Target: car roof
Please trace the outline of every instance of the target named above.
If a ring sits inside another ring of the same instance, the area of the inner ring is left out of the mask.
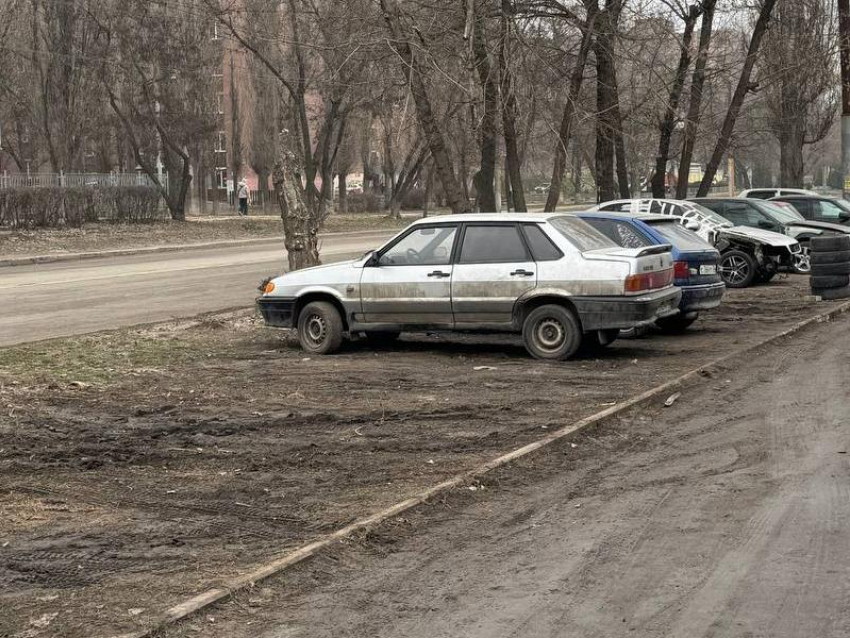
[[[517,222],[528,222],[537,223],[544,222],[551,218],[565,215],[570,213],[561,212],[543,213],[521,213],[513,212],[511,213],[476,213],[454,214],[443,215],[423,218],[415,221],[412,225],[430,224],[451,222],[455,223],[474,222],[504,222],[508,223]]]
[[[674,216],[648,213],[633,213],[626,211],[597,211],[587,212],[577,211],[569,214],[585,217],[606,218],[614,218],[633,219],[645,222],[662,221],[669,222],[673,221]]]
[[[791,193],[779,196],[763,201],[781,201],[788,198],[808,200],[825,201],[833,201],[839,199],[820,195],[815,195],[799,193]]]

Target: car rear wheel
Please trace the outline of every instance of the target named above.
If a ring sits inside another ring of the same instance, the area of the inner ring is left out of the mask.
[[[575,355],[582,343],[582,331],[578,320],[570,310],[558,305],[544,305],[530,312],[523,324],[523,340],[526,348],[531,355],[538,359],[545,360],[567,360]]]
[[[811,266],[812,260],[809,244],[801,244],[801,252],[793,255],[793,260],[792,269],[794,273],[805,275],[811,273]]]
[[[688,329],[699,317],[699,312],[693,312],[689,313],[680,313],[671,317],[660,318],[656,322],[657,327],[665,334],[676,334],[681,333]]]
[[[721,277],[728,288],[745,288],[750,286],[754,281],[756,274],[756,263],[754,258],[747,253],[739,250],[731,250],[722,254],[719,269]]]
[[[335,306],[327,302],[313,302],[308,304],[303,308],[298,317],[298,335],[300,344],[303,350],[309,353],[319,355],[331,354],[339,350],[343,340],[344,328],[341,316]]]

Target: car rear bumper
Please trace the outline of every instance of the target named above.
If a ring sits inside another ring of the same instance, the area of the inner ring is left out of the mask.
[[[682,298],[679,307],[682,313],[712,309],[720,305],[726,288],[725,284],[721,282],[720,283],[698,286],[682,287]]]
[[[296,299],[292,298],[268,297],[262,297],[256,300],[256,304],[266,324],[273,327],[288,328],[294,327],[294,312],[296,303]]]
[[[633,297],[576,297],[570,298],[578,312],[584,331],[616,329],[628,329],[654,323],[657,319],[678,314],[682,292],[677,287]]]

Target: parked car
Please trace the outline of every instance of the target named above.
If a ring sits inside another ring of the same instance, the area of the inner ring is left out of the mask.
[[[721,252],[720,271],[724,283],[730,288],[745,288],[753,284],[769,281],[779,270],[792,268],[802,250],[799,242],[782,234],[760,229],[734,225],[723,217],[699,204],[681,200],[644,199],[640,200],[622,200],[603,203],[594,209],[602,211],[661,214],[679,218],[682,224],[688,227]]]
[[[785,195],[769,200],[774,203],[792,205],[806,220],[850,226],[850,203],[842,199],[817,196]]]
[[[682,291],[674,287],[673,263],[670,245],[624,249],[577,217],[561,214],[479,214],[436,217],[417,221],[380,248],[352,261],[297,271],[269,280],[256,304],[268,325],[296,329],[303,349],[313,354],[328,354],[338,350],[346,333],[365,333],[366,337],[381,342],[393,341],[404,331],[491,331],[521,333],[527,350],[538,359],[566,360],[582,348],[597,348],[611,344],[621,330],[646,325],[677,313]]]
[[[753,199],[759,199],[768,200],[776,197],[793,195],[794,196],[819,196],[815,192],[803,189],[789,188],[757,188],[742,191],[738,194],[738,198]]]
[[[801,253],[795,256],[793,271],[802,274],[807,274],[811,271],[809,251],[809,242],[814,237],[842,234],[850,234],[850,226],[842,226],[838,224],[812,221],[806,220],[792,205],[782,202],[733,198],[702,198],[690,200],[714,211],[736,225],[753,227],[782,233],[797,240],[801,246]]]
[[[677,315],[660,319],[656,322],[661,331],[673,333],[685,330],[698,319],[700,311],[711,309],[720,305],[726,287],[719,273],[720,254],[718,250],[691,231],[682,226],[676,218],[661,215],[601,212],[589,213],[575,213],[578,217],[623,247],[634,248],[669,243],[672,247],[675,283],[683,292]]]

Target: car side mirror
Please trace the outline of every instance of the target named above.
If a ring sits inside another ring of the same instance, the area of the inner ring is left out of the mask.
[[[844,211],[843,211],[839,213],[839,219],[843,222],[850,221],[850,212]]]
[[[688,230],[693,232],[697,232],[701,229],[701,225],[698,221],[694,220],[689,220],[685,223],[684,227]]]
[[[379,259],[378,254],[375,250],[367,252],[365,256],[366,258],[364,262],[363,267],[374,267],[379,265]]]
[[[775,226],[774,224],[767,220],[763,219],[758,221],[758,226],[764,229],[771,230],[776,227]]]

